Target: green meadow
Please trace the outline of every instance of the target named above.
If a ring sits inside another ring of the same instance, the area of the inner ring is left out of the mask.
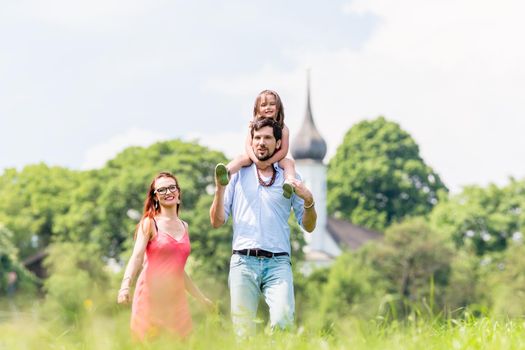
[[[240,345],[245,349],[368,349],[493,349],[497,350],[512,349],[523,349],[525,345],[525,322],[521,320],[509,320],[497,321],[486,317],[455,320],[408,319],[403,322],[395,322],[385,323],[379,320],[365,320],[349,317],[338,322],[330,332],[324,332],[315,327],[310,328],[299,325],[289,332],[271,333],[263,328],[254,338],[238,340],[233,336],[229,319],[221,315],[208,315],[197,320],[193,334],[183,341],[160,336],[145,343],[137,343],[130,336],[128,327],[129,313],[125,311],[118,312],[112,317],[97,316],[96,312],[68,325],[54,324],[52,320],[44,321],[37,310],[26,311],[8,315],[3,312],[0,327],[0,349],[178,349],[237,349]]]
[[[330,265],[303,273],[305,236],[291,214],[290,223],[296,309],[296,327],[290,331],[273,333],[267,328],[267,311],[261,302],[256,336],[249,339],[235,339],[231,327],[227,278],[231,253],[232,228],[230,222],[216,230],[210,227],[209,212],[213,190],[213,169],[217,162],[226,160],[223,154],[192,142],[177,140],[156,143],[149,147],[129,147],[99,170],[79,171],[40,164],[29,165],[20,170],[7,168],[0,177],[0,349],[187,349],[456,349],[525,349],[525,247],[523,243],[525,216],[525,179],[510,179],[506,185],[469,186],[452,195],[436,172],[420,158],[418,145],[400,126],[383,118],[353,125],[327,167],[327,213],[331,217],[379,232],[380,237],[354,249],[344,248]],[[181,187],[181,218],[188,222],[192,251],[185,269],[199,287],[216,305],[214,312],[206,313],[192,300],[194,327],[192,335],[183,341],[160,334],[143,344],[134,341],[129,332],[130,307],[117,306],[116,300],[125,265],[131,253],[134,230],[141,215],[144,198],[151,180],[161,169],[176,173]]]

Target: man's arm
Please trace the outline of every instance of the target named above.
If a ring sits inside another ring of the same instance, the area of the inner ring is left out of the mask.
[[[307,232],[311,232],[315,229],[316,225],[317,215],[314,204],[313,200],[307,204],[307,202],[305,199],[305,204],[304,208],[305,208],[302,221],[303,227]]]
[[[304,200],[304,211],[302,219],[302,225],[304,229],[308,232],[312,232],[316,226],[317,214],[315,209],[315,205],[313,196],[309,189],[305,186],[303,182],[297,179],[293,179],[292,182],[296,195]]]
[[[210,218],[211,224],[213,228],[217,228],[221,226],[225,223],[224,206],[224,197],[226,186],[221,186],[218,181],[217,177],[215,177],[215,183],[216,187],[213,201],[210,210]]]

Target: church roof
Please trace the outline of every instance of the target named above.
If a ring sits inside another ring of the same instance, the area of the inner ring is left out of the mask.
[[[307,103],[305,117],[302,125],[296,137],[292,143],[291,148],[292,155],[295,160],[310,159],[318,161],[322,161],[326,154],[327,150],[327,146],[325,141],[321,136],[315,125],[312,114],[310,100],[310,81],[308,75],[307,84]]]
[[[332,255],[327,252],[319,250],[312,250],[305,253],[305,260],[307,261],[326,262],[330,262],[334,260],[335,256]]]
[[[330,234],[338,245],[342,248],[354,250],[358,248],[368,241],[382,238],[383,236],[381,233],[370,230],[360,226],[355,225],[349,222],[331,217],[328,217],[327,224],[327,229]]]

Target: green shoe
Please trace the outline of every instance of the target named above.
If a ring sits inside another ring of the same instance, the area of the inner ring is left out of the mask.
[[[283,196],[288,199],[291,198],[292,194],[294,193],[294,189],[292,185],[289,183],[288,182],[284,182],[283,187],[282,185],[283,191]]]
[[[215,176],[217,177],[218,181],[222,186],[226,186],[229,182],[229,176],[228,171],[226,167],[223,163],[218,163],[215,168]]]

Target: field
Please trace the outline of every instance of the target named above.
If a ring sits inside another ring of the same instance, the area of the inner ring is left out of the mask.
[[[291,332],[271,334],[262,328],[254,338],[238,341],[232,334],[230,321],[227,315],[210,315],[196,319],[193,335],[184,341],[159,337],[146,344],[138,344],[131,339],[128,329],[129,310],[115,310],[114,316],[91,314],[68,325],[53,319],[52,315],[42,318],[38,306],[24,311],[13,313],[2,308],[0,316],[0,349],[131,349],[135,348],[156,349],[238,349],[240,345],[244,349],[379,349],[426,349],[525,349],[525,324],[523,320],[495,320],[487,318],[469,318],[462,320],[434,320],[410,319],[404,322],[384,322],[380,320],[362,320],[349,317],[333,326],[330,331],[314,331],[315,327],[310,328],[300,325]]]

